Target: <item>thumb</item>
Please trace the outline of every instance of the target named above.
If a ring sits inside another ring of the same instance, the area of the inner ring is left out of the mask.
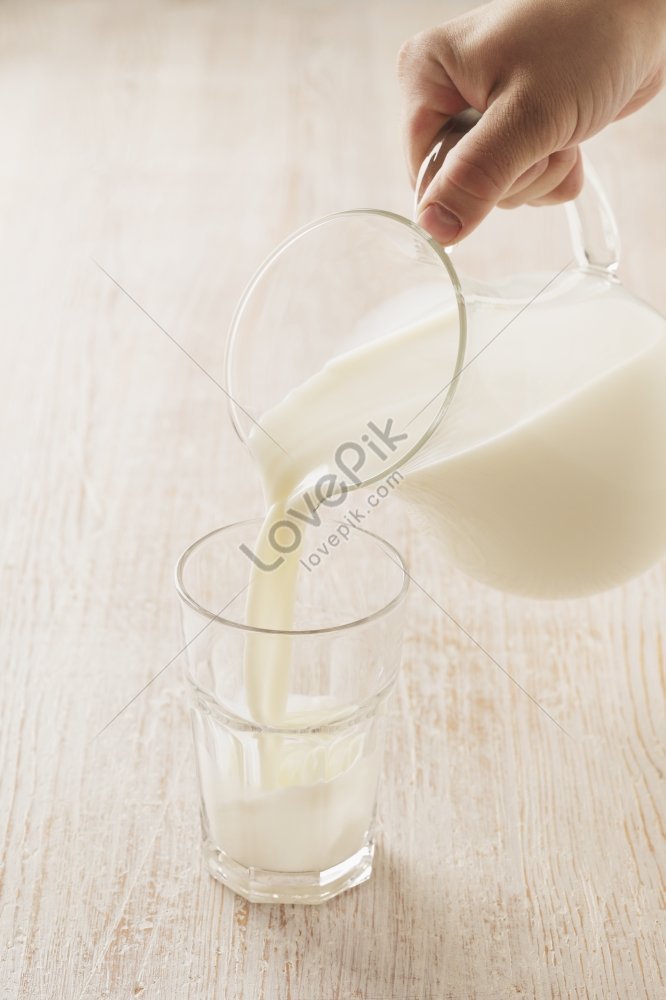
[[[420,201],[418,223],[440,242],[446,245],[456,242],[471,232],[502,199],[520,176],[529,179],[529,171],[535,167],[538,173],[540,162],[557,148],[552,126],[537,105],[530,101],[520,101],[508,95],[495,100],[478,121],[447,154],[443,164],[429,184]]]

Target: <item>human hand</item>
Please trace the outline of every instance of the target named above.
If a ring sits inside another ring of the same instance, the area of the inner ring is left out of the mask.
[[[444,245],[454,243],[470,233],[495,206],[544,205],[569,200],[579,193],[584,177],[578,144],[608,124],[637,110],[654,96],[664,83],[666,56],[666,0],[497,0],[413,37],[402,46],[397,67],[405,106],[405,146],[413,185],[420,166],[449,119],[470,107],[484,114],[451,151],[421,197],[418,222]]]

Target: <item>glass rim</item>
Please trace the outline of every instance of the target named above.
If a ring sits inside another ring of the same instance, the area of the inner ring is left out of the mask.
[[[453,374],[440,391],[444,397],[430,423],[412,447],[386,470],[355,484],[349,484],[349,492],[371,485],[402,467],[419,452],[432,436],[442,421],[455,393],[464,364],[467,347],[467,309],[461,282],[447,249],[415,222],[405,216],[386,210],[371,208],[355,208],[328,214],[309,222],[289,235],[267,256],[256,270],[243,290],[231,320],[225,355],[225,380],[229,393],[228,407],[232,425],[239,439],[247,446],[249,437],[244,430],[241,415],[244,411],[242,406],[237,402],[233,366],[234,351],[245,310],[256,287],[267,272],[289,247],[307,235],[328,224],[346,218],[365,215],[387,219],[409,229],[429,247],[444,266],[455,296],[458,321],[458,347]]]
[[[374,533],[358,527],[353,529],[378,544],[401,573],[402,581],[399,589],[390,600],[371,613],[354,620],[334,625],[311,629],[277,629],[251,625],[225,617],[201,605],[188,591],[183,579],[183,574],[189,558],[202,546],[214,536],[254,524],[259,528],[263,522],[263,518],[251,518],[221,526],[212,530],[190,544],[180,555],[175,568],[175,586],[179,598],[197,614],[207,619],[244,632],[256,634],[299,637],[341,633],[353,628],[359,627],[383,617],[403,602],[409,589],[410,577],[406,563],[399,551],[387,540]],[[238,596],[248,589],[249,583],[243,590],[239,591]],[[232,598],[230,604],[236,599]]]

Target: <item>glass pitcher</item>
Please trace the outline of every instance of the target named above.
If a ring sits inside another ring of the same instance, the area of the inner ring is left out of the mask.
[[[226,370],[233,425],[262,470],[267,503],[279,496],[298,498],[302,516],[314,516],[319,504],[342,505],[351,491],[404,499],[437,541],[445,558],[477,580],[501,589],[536,597],[577,596],[611,587],[643,571],[666,551],[666,320],[623,287],[616,276],[620,245],[610,206],[588,164],[584,191],[567,209],[573,251],[570,259],[556,274],[518,274],[491,287],[459,275],[449,253],[408,218],[377,210],[351,210],[318,220],[292,235],[267,258],[247,286],[233,318],[227,350]],[[417,195],[450,147],[440,142],[426,160],[417,183]]]

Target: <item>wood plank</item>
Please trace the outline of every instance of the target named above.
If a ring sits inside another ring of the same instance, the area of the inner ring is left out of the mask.
[[[181,648],[171,570],[181,549],[204,531],[262,508],[254,471],[229,424],[224,396],[93,264],[94,257],[216,378],[222,379],[225,329],[244,283],[266,252],[292,229],[323,213],[366,204],[409,213],[411,199],[402,162],[394,58],[401,39],[467,4],[290,0],[114,4],[6,2],[0,10],[0,109],[4,146],[0,166],[1,445],[3,458],[2,629],[5,664],[0,702],[1,996],[21,1000],[123,998],[259,1000],[404,1000],[530,997],[656,998],[663,995],[663,692],[665,649],[666,564],[614,592],[578,602],[535,603],[490,592],[443,565],[399,510],[377,514],[409,556],[418,581],[572,734],[567,738],[424,595],[412,594],[404,669],[392,710],[381,810],[381,847],[373,881],[319,908],[251,906],[222,889],[202,871],[194,771],[182,682],[172,666],[97,739],[94,734]],[[624,242],[623,275],[630,287],[666,312],[662,240],[666,97],[589,143],[618,215]],[[511,226],[528,248],[535,216],[493,219],[484,238],[465,250],[469,267],[482,273]],[[555,235],[543,251],[558,257]]]

